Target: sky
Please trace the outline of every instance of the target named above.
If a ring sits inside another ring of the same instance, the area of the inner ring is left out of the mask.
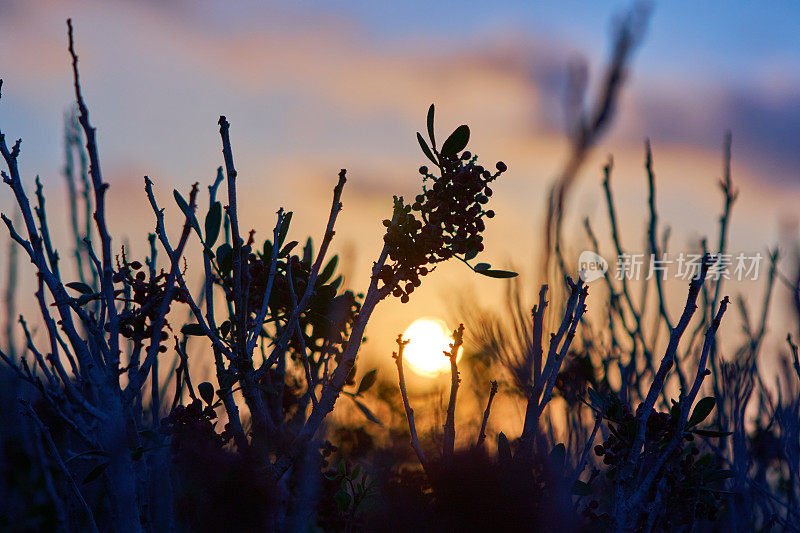
[[[420,186],[416,168],[425,162],[415,140],[430,102],[436,103],[438,128],[443,136],[463,122],[472,128],[470,148],[490,165],[502,159],[510,169],[497,184],[493,201],[498,216],[487,226],[485,262],[519,270],[530,291],[548,187],[567,155],[563,102],[567,65],[581,57],[587,62],[593,90],[607,58],[613,22],[631,3],[614,1],[401,2],[349,1],[312,2],[109,1],[31,2],[0,0],[0,75],[4,80],[0,112],[0,129],[10,138],[23,138],[21,168],[28,187],[41,174],[55,220],[66,220],[59,198],[65,192],[61,175],[63,117],[73,98],[64,19],[73,17],[84,93],[98,132],[103,170],[108,181],[112,231],[127,237],[134,252],[143,253],[154,222],[143,192],[143,175],[153,178],[169,224],[178,231],[178,211],[171,201],[173,187],[187,192],[192,182],[208,183],[222,161],[216,119],[227,115],[239,177],[243,223],[265,238],[281,205],[295,212],[293,238],[321,235],[338,170],[347,167],[349,178],[333,250],[342,255],[348,285],[357,291],[366,288],[368,269],[381,244],[381,220],[390,215],[392,194],[414,195]],[[644,138],[653,141],[661,218],[672,226],[672,248],[688,251],[701,235],[715,236],[720,207],[721,144],[726,130],[733,131],[734,182],[741,192],[734,211],[731,251],[753,253],[779,241],[779,228],[796,219],[800,189],[800,4],[792,2],[655,1],[645,38],[632,63],[615,122],[583,168],[565,220],[575,258],[585,244],[579,225],[589,215],[599,234],[607,234],[600,169],[609,154],[613,154],[622,234],[632,249],[641,246],[646,214],[646,181],[642,170]],[[386,362],[394,337],[420,315],[441,316],[456,327],[459,300],[480,306],[497,305],[506,287],[502,281],[479,279],[460,265],[445,265],[432,275],[407,305],[389,301],[380,307],[370,328],[364,358]],[[759,286],[731,286],[732,291],[757,295]],[[10,213],[11,199],[7,192],[0,195],[0,209]],[[67,238],[60,224],[55,238]]]

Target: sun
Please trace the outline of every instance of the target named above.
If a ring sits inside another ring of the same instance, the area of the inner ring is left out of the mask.
[[[427,317],[415,320],[404,332],[403,338],[410,341],[404,350],[404,360],[408,362],[412,370],[419,375],[427,377],[433,377],[450,369],[450,359],[443,353],[449,350],[453,341],[451,332],[443,320]],[[460,348],[456,359],[460,359],[463,349]]]

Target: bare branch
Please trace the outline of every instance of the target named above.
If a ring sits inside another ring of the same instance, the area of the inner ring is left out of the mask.
[[[411,444],[424,470],[427,470],[427,461],[420,444],[415,424],[414,412],[410,405],[406,385],[404,374],[403,359],[404,348],[411,341],[402,339],[402,335],[398,335],[396,341],[398,345],[398,351],[393,353],[393,357],[398,370],[399,385],[411,436]]]
[[[461,323],[458,328],[453,331],[453,342],[450,346],[450,351],[444,353],[450,359],[451,375],[451,385],[445,424],[444,423],[443,456],[446,461],[452,459],[455,445],[455,414],[457,393],[461,379],[460,380],[457,364],[457,360],[458,352],[463,343],[463,337],[464,327]]]
[[[484,412],[481,426],[476,445],[479,449],[483,444],[486,437],[486,429],[493,400],[498,390],[498,384],[496,380],[491,380],[491,386],[490,393],[486,408]]]

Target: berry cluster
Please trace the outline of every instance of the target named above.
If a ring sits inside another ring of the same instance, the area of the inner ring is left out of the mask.
[[[153,332],[153,324],[159,317],[161,304],[166,296],[168,273],[162,270],[148,279],[141,262],[137,261],[128,262],[123,253],[122,263],[118,263],[118,270],[113,276],[114,283],[122,283],[130,290],[131,296],[128,308],[119,316],[120,332],[122,336],[140,344],[146,339],[151,339]],[[175,288],[171,300],[184,303],[189,299],[181,288]],[[161,341],[167,340],[169,334],[165,331],[161,331]],[[168,350],[163,344],[159,349],[162,354]],[[164,327],[171,328],[165,318]]]
[[[441,177],[437,177],[424,166],[418,170],[423,176],[423,193],[417,196],[411,209],[420,212],[423,219],[431,225],[444,229],[443,242],[449,252],[454,254],[469,255],[483,250],[482,238],[480,234],[485,227],[482,217],[494,218],[494,211],[482,209],[488,202],[493,192],[489,184],[508,169],[502,161],[496,164],[496,172],[492,173],[477,163],[477,157],[466,151],[459,157],[441,156]],[[433,182],[429,190],[426,186],[426,182]]]
[[[484,249],[482,233],[485,228],[484,218],[494,218],[494,211],[484,209],[492,194],[491,183],[508,168],[503,162],[497,162],[495,173],[487,170],[477,162],[477,157],[468,151],[449,153],[443,150],[441,154],[437,152],[439,176],[435,174],[424,165],[418,170],[423,177],[423,190],[411,205],[406,205],[402,198],[395,197],[393,219],[382,221],[387,230],[384,238],[392,264],[383,266],[378,274],[379,279],[387,286],[394,284],[391,293],[405,303],[414,289],[420,285],[420,277],[433,270],[426,265],[436,264],[456,256],[469,261]],[[413,212],[420,214],[418,219]]]
[[[665,513],[659,519],[661,524],[668,529],[675,527],[683,527],[695,520],[717,520],[720,494],[712,485],[723,480],[725,475],[720,476],[721,471],[714,468],[714,461],[709,453],[700,457],[700,449],[694,441],[694,435],[688,432],[683,435],[680,445],[673,450],[662,467],[660,474],[667,487],[659,493]],[[606,440],[593,449],[608,468],[605,473],[606,478],[613,480],[628,457],[635,435],[637,422],[633,414],[624,413],[619,419],[608,425],[611,432]],[[656,457],[661,455],[666,447],[673,439],[677,430],[680,408],[674,406],[671,413],[653,411],[649,417],[646,428],[644,453]],[[582,517],[590,523],[597,525],[605,523],[608,519],[607,513],[598,514],[598,503],[592,500],[582,513]],[[654,484],[649,499],[657,498],[658,484]]]
[[[605,476],[610,479],[615,478],[619,469],[624,463],[628,456],[635,437],[637,424],[636,417],[627,411],[617,423],[616,428],[610,423],[609,427],[611,432],[603,444],[595,446],[594,450],[597,456],[603,457],[603,464],[609,466]],[[653,412],[648,418],[645,435],[645,442],[651,445],[657,442],[666,442],[672,438],[676,429],[676,422],[669,413]]]
[[[229,441],[232,435],[227,426],[221,435],[215,431],[216,411],[210,406],[203,407],[203,402],[199,399],[195,399],[188,406],[178,405],[162,420],[161,433],[172,436],[171,444],[174,451],[179,451],[184,442],[190,445],[201,443],[205,446],[220,449]]]

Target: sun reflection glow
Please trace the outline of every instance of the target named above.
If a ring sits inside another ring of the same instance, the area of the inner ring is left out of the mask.
[[[428,317],[418,319],[411,324],[403,334],[403,338],[410,341],[404,350],[404,359],[415,373],[427,377],[434,377],[443,372],[449,371],[450,365],[449,359],[443,352],[450,350],[450,345],[453,341],[451,332],[443,320]],[[460,348],[456,359],[460,359],[463,349]]]

